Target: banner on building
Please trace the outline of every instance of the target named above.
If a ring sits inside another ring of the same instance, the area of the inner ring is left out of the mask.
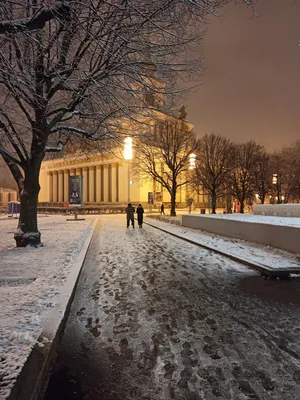
[[[148,192],[148,204],[149,204],[153,205],[154,203],[154,199],[153,192]]]
[[[81,206],[82,202],[82,176],[76,175],[69,177],[69,202],[70,206]]]

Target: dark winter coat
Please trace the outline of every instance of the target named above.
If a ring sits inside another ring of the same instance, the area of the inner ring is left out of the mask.
[[[137,217],[139,225],[141,225],[143,222],[143,216],[144,210],[142,206],[138,206],[136,210],[137,213]]]
[[[136,211],[138,216],[143,216],[144,210],[142,206],[138,206]]]
[[[125,211],[127,215],[127,219],[134,219],[134,215],[135,209],[133,206],[129,206],[127,207],[126,207]]]

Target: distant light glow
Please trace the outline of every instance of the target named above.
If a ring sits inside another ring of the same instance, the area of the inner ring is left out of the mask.
[[[128,182],[131,184],[133,184],[133,181],[131,180]]]
[[[127,137],[124,141],[124,159],[127,160],[131,160],[133,156],[132,147],[132,139],[131,137]]]
[[[259,199],[259,194],[255,194],[256,199]]]
[[[189,169],[191,170],[195,168],[196,166],[196,154],[192,153],[191,155],[190,153],[189,160]]]
[[[272,184],[277,184],[277,180],[278,180],[277,174],[273,174],[272,179]]]

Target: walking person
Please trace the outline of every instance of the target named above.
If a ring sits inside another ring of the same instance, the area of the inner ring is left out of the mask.
[[[137,216],[139,228],[142,228],[143,220],[143,216],[144,210],[141,204],[139,204],[136,210],[137,214]]]
[[[164,209],[164,205],[163,202],[160,209],[161,211],[161,215],[165,215]]]
[[[127,228],[129,228],[130,222],[131,220],[132,228],[134,228],[134,215],[135,209],[130,202],[128,205],[125,210],[127,219]]]

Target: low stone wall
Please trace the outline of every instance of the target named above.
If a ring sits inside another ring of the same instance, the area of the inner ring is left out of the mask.
[[[300,218],[300,204],[270,204],[266,205],[257,205],[253,206],[253,213],[256,215],[274,216],[287,217],[295,217]]]
[[[224,236],[243,240],[270,246],[296,254],[300,254],[300,228],[287,226],[281,226],[264,223],[250,222],[218,218],[202,215],[182,215],[182,226],[193,228]]]

